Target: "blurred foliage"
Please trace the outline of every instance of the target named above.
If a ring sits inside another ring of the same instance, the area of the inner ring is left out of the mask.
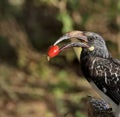
[[[73,22],[68,12],[62,12],[64,13],[60,13],[58,16],[58,20],[62,22],[63,26],[62,31],[63,33],[66,32],[73,30],[73,25],[72,27]]]
[[[66,32],[73,30],[84,30],[96,32],[102,35],[105,39],[108,47],[110,51],[115,57],[119,58],[120,52],[120,0],[65,0],[1,0],[0,3],[0,109],[1,107],[0,116],[3,117],[39,117],[44,115],[46,117],[84,117],[87,115],[85,98],[87,95],[91,95],[96,96],[95,92],[90,88],[86,81],[81,76],[79,69],[79,64],[75,54],[74,54],[72,50],[64,51],[60,56],[53,59],[48,63],[46,56],[47,50],[49,46],[53,44],[56,39]]]

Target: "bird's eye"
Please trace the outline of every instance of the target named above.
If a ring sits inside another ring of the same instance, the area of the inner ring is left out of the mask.
[[[89,37],[88,39],[89,41],[93,41],[93,37]]]

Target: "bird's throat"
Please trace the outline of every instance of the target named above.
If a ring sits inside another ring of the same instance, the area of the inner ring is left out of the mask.
[[[110,55],[107,49],[97,49],[93,47],[92,47],[88,49],[86,48],[82,49],[81,56],[83,58],[87,56],[88,58],[92,57],[96,57],[105,58],[105,59],[110,57]]]

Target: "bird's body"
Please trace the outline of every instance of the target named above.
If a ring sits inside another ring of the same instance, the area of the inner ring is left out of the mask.
[[[62,47],[61,50],[65,49],[69,47],[82,47],[82,51],[80,57],[80,66],[84,76],[92,86],[100,95],[106,102],[110,104],[112,108],[114,113],[115,113],[115,117],[120,117],[120,61],[111,57],[110,53],[109,53],[104,40],[101,36],[95,33],[91,32],[71,31],[73,32],[68,33],[64,35],[59,39],[55,42],[55,45],[59,43],[64,40],[72,38],[78,38],[76,39],[83,41],[81,42],[73,42]]]
[[[116,62],[111,58],[107,59],[99,57],[95,57],[89,56],[87,57],[81,56],[80,66],[82,71],[84,75],[87,79],[88,81],[95,90],[100,94],[103,99],[113,107],[115,113],[117,113],[117,111],[120,111],[120,110],[116,108],[118,108],[120,103],[120,64]]]
[[[113,107],[113,112],[115,113],[116,117],[120,117],[120,108],[119,110],[120,104],[120,61],[116,59],[112,58],[108,51],[108,50],[106,47],[106,45],[102,37],[97,34],[92,33],[93,35],[87,38],[93,38],[93,41],[91,41],[91,45],[97,48],[92,51],[92,52],[85,48],[84,47],[81,54],[80,65],[81,69],[84,75],[93,88],[100,94],[103,99]],[[97,41],[95,42],[94,38],[97,38],[95,37],[99,38],[99,41]],[[95,44],[96,42],[96,46]],[[99,42],[100,41],[100,44]]]

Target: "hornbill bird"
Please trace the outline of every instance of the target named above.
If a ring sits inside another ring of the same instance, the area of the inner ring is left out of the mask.
[[[75,38],[79,41],[73,41],[62,46],[60,49],[58,48],[57,52],[51,49],[53,47],[49,48],[52,50],[49,50],[48,55],[49,57],[53,57],[57,55],[62,51],[68,48],[75,47],[81,47],[82,49],[80,57],[80,66],[84,76],[88,81],[91,85],[99,94],[106,102],[110,104],[116,117],[120,117],[120,62],[118,59],[112,58],[111,54],[109,53],[104,40],[99,34],[93,32],[79,31],[72,31],[65,34],[56,41],[53,46],[55,47],[56,46],[61,42],[67,40],[72,40],[70,39]],[[54,51],[56,54],[52,56],[49,54],[51,54],[50,51]]]

